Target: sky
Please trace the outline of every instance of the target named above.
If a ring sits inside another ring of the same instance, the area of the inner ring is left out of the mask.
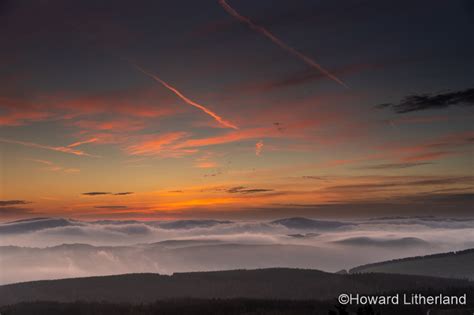
[[[6,221],[31,217],[65,217],[86,220],[104,219],[271,218],[294,216],[325,217],[374,217],[412,215],[469,216],[472,212],[473,180],[472,162],[474,85],[474,46],[471,37],[474,18],[473,1],[373,1],[369,0],[299,1],[202,0],[198,1],[117,1],[4,0],[0,2],[0,204],[0,220]]]

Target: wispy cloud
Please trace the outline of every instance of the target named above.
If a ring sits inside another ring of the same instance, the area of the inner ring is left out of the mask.
[[[113,193],[109,192],[84,192],[86,193],[82,193],[82,195],[90,196],[105,195],[110,195]]]
[[[450,177],[434,177],[422,178],[400,177],[384,177],[378,178],[376,177],[368,181],[363,180],[363,177],[357,184],[347,184],[328,186],[323,189],[323,191],[330,192],[352,192],[359,193],[384,190],[387,189],[397,189],[402,188],[407,189],[424,188],[422,187],[428,188],[432,187],[456,185],[468,185],[472,184],[474,177],[472,176],[454,176]]]
[[[272,189],[263,189],[259,188],[257,189],[255,188],[251,189],[247,188],[244,186],[235,186],[237,187],[232,187],[226,190],[226,192],[230,193],[249,194],[257,193],[270,192],[274,190]]]
[[[80,169],[76,168],[69,168],[61,166],[51,161],[36,159],[26,159],[26,160],[41,164],[46,166],[46,167],[42,169],[55,172],[62,172],[68,174],[73,174],[80,173]]]
[[[27,124],[33,122],[42,121],[50,118],[51,114],[47,111],[36,109],[24,109],[20,111],[15,109],[10,109],[7,113],[3,113],[0,117],[0,126],[19,126]],[[8,102],[17,103],[4,98],[0,97],[0,102]]]
[[[412,162],[429,161],[436,160],[444,157],[453,155],[457,154],[456,152],[446,151],[438,151],[434,152],[428,152],[414,155],[403,158],[402,160],[406,162]]]
[[[276,78],[259,80],[254,82],[247,82],[230,87],[230,90],[234,90],[240,93],[259,93],[289,88],[306,84],[326,79],[325,75],[319,72],[316,72],[312,69],[307,69],[303,71],[288,73]],[[336,75],[351,75],[375,71],[394,65],[400,64],[401,62],[397,60],[388,60],[387,62],[375,63],[354,64],[348,65],[334,69],[333,73]]]
[[[98,157],[95,155],[89,154],[83,151],[75,149],[69,147],[59,146],[53,146],[45,145],[29,142],[14,140],[4,138],[0,138],[0,142],[4,142],[5,143],[21,145],[27,147],[42,149],[48,150],[65,153],[80,156]]]
[[[230,143],[244,140],[248,140],[261,138],[266,137],[281,137],[281,134],[276,134],[273,128],[269,127],[267,128],[254,128],[236,131],[231,131],[225,134],[211,137],[195,139],[188,139],[180,143],[175,147],[180,148],[186,148],[201,147],[222,144]]]
[[[10,206],[21,205],[30,204],[31,202],[24,200],[0,200],[0,207]]]
[[[23,216],[27,216],[32,214],[33,212],[31,209],[22,207],[20,206],[31,204],[32,202],[24,200],[0,200],[0,218],[11,218],[9,217],[17,218]]]
[[[391,108],[395,113],[401,114],[416,111],[447,108],[453,106],[474,106],[474,88],[451,92],[438,94],[434,95],[430,94],[416,94],[407,96],[398,103],[388,103],[377,105],[376,108]]]
[[[384,170],[395,169],[393,170],[409,168],[420,166],[428,165],[433,164],[430,162],[408,162],[404,163],[389,163],[373,165],[358,168],[361,169]]]
[[[90,192],[85,192],[81,195],[90,196],[106,195],[121,196],[135,194],[132,192],[119,192],[115,193],[109,192],[97,191],[94,191]]]
[[[269,39],[275,44],[284,50],[288,52],[294,56],[298,58],[310,66],[341,85],[347,88],[348,86],[341,80],[331,73],[325,69],[319,64],[311,58],[307,56],[293,48],[289,46],[269,31],[262,26],[258,25],[248,18],[241,15],[232,7],[224,0],[219,0],[219,4],[231,15],[240,21],[248,25],[252,29],[258,32],[263,35]]]
[[[31,216],[34,213],[32,209],[20,207],[10,206],[6,206],[4,207],[0,207],[0,218],[14,218]]]
[[[218,164],[216,162],[212,161],[200,160],[202,161],[198,161],[195,163],[195,167],[200,168],[206,169],[209,168],[214,168],[218,166]]]
[[[71,144],[66,147],[71,148],[79,146],[85,144],[97,142],[100,139],[96,138],[92,138],[90,139],[85,140],[81,141],[78,141]]]
[[[187,151],[183,149],[177,147],[177,141],[187,136],[189,134],[185,132],[172,132],[168,133],[155,136],[146,136],[145,139],[135,144],[129,146],[124,149],[128,154],[133,155],[150,156],[157,155],[168,156],[170,155],[177,156],[190,153],[194,153],[196,151]]]
[[[326,177],[318,176],[308,175],[302,176],[303,179],[317,180],[321,180],[324,181],[328,179]]]
[[[102,206],[96,206],[93,208],[104,209],[110,209],[115,210],[124,209],[128,209],[128,207],[127,206],[119,205],[104,205]]]
[[[255,153],[258,157],[259,156],[262,154],[264,144],[262,140],[261,140],[257,142],[255,146]]]

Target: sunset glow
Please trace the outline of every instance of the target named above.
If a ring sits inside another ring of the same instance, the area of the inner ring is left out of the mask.
[[[10,26],[0,31],[9,48],[0,50],[0,213],[2,221],[33,217],[65,216],[84,220],[101,219],[205,218],[274,217],[302,215],[325,217],[356,217],[405,215],[467,215],[466,199],[472,192],[472,79],[465,66],[473,61],[469,49],[456,46],[461,35],[455,31],[470,26],[463,12],[448,25],[436,23],[438,13],[429,14],[421,7],[391,9],[391,4],[380,5],[387,19],[373,17],[375,10],[349,4],[352,16],[350,28],[344,13],[331,3],[224,1],[188,2],[184,11],[179,4],[132,6],[120,2],[112,7],[92,9],[84,3],[71,12],[65,2],[55,1],[52,10],[37,3],[12,5],[4,12]],[[455,8],[437,1],[435,11],[458,16]],[[407,23],[392,23],[401,16]],[[467,52],[455,56],[454,50]],[[63,27],[63,19],[71,22]]]

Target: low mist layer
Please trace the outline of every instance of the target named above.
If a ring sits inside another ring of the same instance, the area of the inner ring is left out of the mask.
[[[354,221],[326,221],[303,218],[289,218],[272,221],[232,221],[210,220],[150,221],[99,221],[89,222],[58,218],[41,218],[9,222],[0,225],[0,284],[32,280],[142,272],[155,272],[168,275],[175,272],[280,267],[312,268],[332,272],[352,268],[359,265],[397,258],[464,249],[474,247],[474,220],[430,217],[393,217]]]

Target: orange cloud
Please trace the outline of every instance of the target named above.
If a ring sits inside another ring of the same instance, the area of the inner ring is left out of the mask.
[[[126,149],[126,153],[133,155],[146,155],[150,156],[155,155],[162,155],[168,153],[171,151],[177,151],[174,145],[176,142],[186,136],[188,134],[185,132],[172,132],[166,134],[151,138],[135,145],[128,146]],[[186,151],[181,151],[182,153],[186,153]]]
[[[32,122],[41,121],[51,117],[50,113],[44,111],[26,110],[20,110],[18,111],[12,111],[5,114],[0,117],[0,126],[4,125],[5,126],[18,126],[26,124]]]
[[[229,143],[238,141],[247,140],[263,137],[281,137],[281,135],[277,134],[271,126],[267,128],[253,128],[244,130],[234,131],[224,134],[224,135],[206,138],[196,139],[192,139],[186,140],[180,143],[175,147],[179,148],[194,147],[199,147],[215,145]]]
[[[255,146],[255,152],[257,156],[260,156],[262,152],[263,148],[264,145],[262,140],[261,140],[257,142]]]
[[[112,119],[104,121],[84,120],[75,121],[74,125],[84,129],[90,130],[90,129],[102,131],[137,131],[145,128],[145,122],[140,120],[124,119],[125,118],[119,119],[112,120]]]
[[[429,152],[408,156],[401,159],[404,162],[419,162],[436,160],[444,157],[453,155],[457,154],[455,152],[445,151],[440,151],[436,152]]]
[[[62,172],[68,174],[72,174],[79,173],[81,169],[75,168],[66,168],[55,163],[50,161],[37,159],[26,159],[26,160],[41,164],[46,165],[46,167],[42,169],[55,172]]]
[[[98,138],[93,138],[89,139],[82,141],[75,142],[67,146],[67,147],[71,148],[79,146],[84,144],[93,143],[98,141]]]

